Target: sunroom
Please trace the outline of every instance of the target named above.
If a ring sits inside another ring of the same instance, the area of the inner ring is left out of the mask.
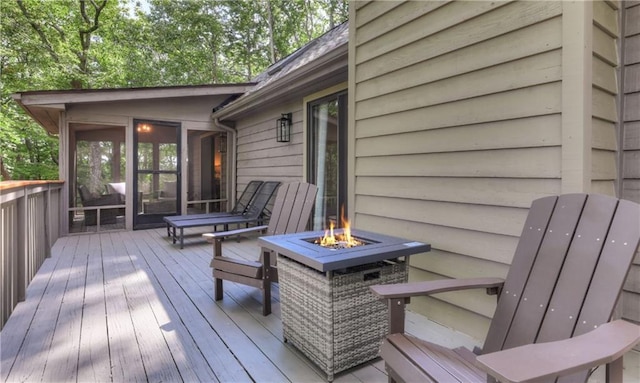
[[[231,147],[228,140],[229,128],[216,125],[210,116],[213,109],[244,93],[252,84],[144,88],[140,89],[114,89],[24,92],[14,95],[15,100],[37,121],[52,134],[58,134],[60,138],[60,178],[67,181],[63,191],[61,210],[68,212],[60,216],[60,226],[63,234],[128,229],[141,229],[161,225],[163,216],[195,212],[205,212],[225,209],[231,189],[229,180]]]

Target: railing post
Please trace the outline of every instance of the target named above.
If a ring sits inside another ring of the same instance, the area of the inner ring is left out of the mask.
[[[26,296],[26,286],[28,267],[27,268],[28,236],[27,225],[28,221],[27,217],[28,211],[28,191],[26,185],[23,189],[23,196],[17,200],[17,232],[18,242],[16,250],[16,258],[17,280],[16,289],[17,300],[20,301],[24,300]]]
[[[44,206],[44,220],[45,250],[45,258],[49,258],[51,255],[51,248],[53,244],[51,242],[51,224],[50,220],[52,215],[50,210],[51,208],[51,184],[48,184],[47,190],[45,191]]]

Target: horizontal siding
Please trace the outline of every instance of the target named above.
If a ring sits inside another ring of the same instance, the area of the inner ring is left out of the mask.
[[[349,132],[354,138],[355,205],[353,218],[357,227],[431,243],[433,251],[428,255],[412,257],[410,279],[421,280],[475,276],[504,276],[512,259],[522,226],[532,199],[559,193],[561,185],[562,39],[561,4],[556,2],[453,2],[449,3],[409,2],[393,7],[376,2],[367,4],[368,12],[360,23],[360,11],[356,11],[355,56],[352,61],[355,86],[352,90],[355,107],[354,120]],[[480,338],[484,337],[496,300],[480,291],[440,295],[412,300],[411,309],[449,326]],[[604,149],[611,145],[606,126],[595,139]],[[611,73],[603,73],[598,88],[611,92]]]
[[[640,150],[640,121],[624,121],[624,136],[623,149],[626,151],[635,151]]]
[[[510,207],[528,208],[533,200],[550,195],[556,195],[560,193],[560,181],[556,179],[526,179],[504,178],[466,178],[444,177],[413,177],[391,176],[359,176],[356,181],[355,194],[359,196],[384,196],[402,199],[422,200],[465,203]]]
[[[634,35],[630,35],[625,38],[625,54],[624,63],[627,65],[633,64],[640,63],[640,34],[636,34]]]
[[[603,61],[595,56],[592,59],[593,70],[592,77],[593,86],[611,94],[618,94],[618,87],[617,68],[609,63]]]
[[[616,186],[614,181],[608,180],[602,181],[596,180],[591,181],[591,193],[601,194],[606,195],[612,196],[616,196]]]
[[[357,157],[364,157],[376,155],[390,155],[460,151],[471,151],[497,149],[557,146],[561,144],[560,125],[560,115],[541,116],[460,126],[444,129],[423,130],[392,135],[385,135],[359,138],[355,147]]]
[[[640,180],[634,179],[624,179],[622,189],[622,198],[627,199],[633,201],[640,201]]]
[[[356,118],[360,120],[378,114],[390,114],[408,110],[436,105],[459,100],[471,99],[483,95],[506,92],[541,84],[561,81],[561,63],[562,59],[560,50],[555,50],[537,55],[449,78],[414,87],[358,102],[356,112]]]
[[[507,4],[495,2],[455,2],[446,5],[429,14],[368,43],[356,47],[356,63],[358,67],[355,80],[359,82],[431,59],[438,56],[517,30],[526,26],[535,24],[557,16],[562,12],[560,3],[538,2],[518,2]],[[466,10],[459,14],[459,7],[476,10],[476,14],[469,14]],[[480,15],[465,22],[466,18]],[[496,7],[500,7],[493,12],[488,12]]]
[[[413,200],[374,196],[357,196],[358,213],[383,216],[391,219],[406,220],[418,223],[430,224],[497,234],[513,236],[519,236],[527,215],[528,209],[442,202],[438,201]]]
[[[621,299],[622,299],[623,315],[624,318],[637,322],[640,322],[640,304],[637,303],[640,302],[640,294],[628,290],[624,290]],[[637,345],[635,349],[638,349]]]
[[[391,114],[375,116],[360,120],[356,118],[355,133],[356,138],[378,135],[393,134],[418,130],[451,127],[497,121],[539,116],[560,113],[562,105],[561,100],[561,86],[559,82],[530,87],[457,101]],[[359,111],[360,105],[356,104],[357,113],[370,116],[373,112],[369,110]]]
[[[421,1],[401,2],[393,2],[390,1],[370,7],[371,13],[359,12],[357,20],[358,33],[355,41],[358,46],[364,43],[387,33],[446,4],[446,1],[431,1],[425,2]]]
[[[617,136],[618,132],[615,123],[601,120],[597,119],[592,119],[592,147],[595,149],[601,149],[605,150],[616,151],[618,146],[617,142],[618,138]]]
[[[445,153],[423,154],[356,158],[356,175],[361,176],[403,176],[414,177],[418,176],[429,177],[488,177],[511,178],[560,178],[561,150],[557,146],[547,148],[509,149],[489,151],[455,152]]]
[[[414,267],[425,270],[428,269],[437,274],[451,278],[497,277],[505,278],[508,272],[509,266],[505,264],[449,252],[434,249],[426,255],[412,257],[410,261]],[[468,267],[461,268],[457,266],[464,263]]]
[[[591,156],[592,160],[592,169],[591,176],[592,180],[601,181],[609,180],[613,182],[617,177],[617,153],[614,151],[602,150],[594,149]]]
[[[400,219],[395,219],[383,216],[360,213],[356,213],[356,228],[378,232],[384,232],[409,239],[423,241],[431,244],[434,249],[472,257],[487,261],[510,265],[519,237],[508,236],[439,225],[421,223]],[[465,267],[463,264],[457,267]]]
[[[252,180],[290,182],[301,181],[303,176],[302,171],[303,142],[301,102],[271,109],[262,113],[257,113],[238,121],[236,127],[238,134],[237,157],[237,189],[238,195],[243,191],[246,184]],[[287,143],[276,142],[275,133],[276,120],[285,112],[292,112],[293,123],[292,128],[291,141]]]
[[[624,152],[623,159],[625,165],[623,174],[625,179],[640,179],[640,150],[628,150]]]
[[[625,66],[625,77],[624,92],[627,93],[640,92],[640,64],[629,65]]]
[[[593,2],[593,57],[591,61],[592,68],[591,143],[591,192],[605,195],[616,196],[615,188],[618,177],[618,169],[617,134],[616,125],[619,121],[618,96],[619,91],[617,69],[619,62],[617,45],[619,36],[619,10],[615,8],[614,4],[605,2]]]
[[[618,36],[620,30],[618,12],[617,6],[610,2],[600,1],[595,1],[593,4],[593,14],[594,24],[602,31],[613,36]]]
[[[484,339],[488,331],[490,323],[490,319],[456,305],[438,299],[435,297],[417,297],[412,299],[408,309],[426,317],[430,320],[448,327],[454,326],[465,331],[464,333],[478,339]],[[410,280],[418,280],[422,276],[413,271],[409,273]]]
[[[561,48],[561,17],[556,17],[549,20],[520,29],[509,34],[503,35],[429,59],[429,68],[428,72],[420,63],[399,69],[359,83],[356,91],[355,100],[359,101],[424,84],[431,83],[454,76],[472,72],[485,68],[545,52]],[[419,2],[413,2],[409,4],[422,4]],[[469,57],[475,58],[471,61]]]
[[[358,12],[359,16],[356,22],[356,26],[361,27],[365,25],[382,14],[399,5],[403,2],[399,1],[386,1],[382,4],[375,4],[364,2],[356,2],[356,7],[359,11]]]
[[[618,61],[618,51],[617,46],[615,43],[616,37],[609,34],[601,29],[596,25],[594,25],[593,32],[593,54],[597,57],[606,62],[612,65],[616,65]]]
[[[433,7],[430,12],[414,20],[407,22],[367,43],[357,46],[356,51],[356,60],[360,63],[388,55],[393,52],[402,56],[416,43],[435,48],[437,39],[429,39],[439,33],[457,26],[464,29],[466,21],[471,20],[496,8],[504,5],[504,3],[494,2],[482,2],[464,3],[460,2],[448,4],[442,7]],[[396,13],[409,14],[410,9],[401,9]],[[406,65],[401,62],[395,65]],[[385,15],[384,19],[389,18],[389,15]],[[361,77],[357,77],[358,82]]]
[[[621,125],[622,131],[622,176],[621,197],[640,203],[640,2],[625,2],[623,13],[625,20],[624,25],[622,49],[623,61],[622,65],[624,84],[622,88],[623,108]],[[622,297],[623,317],[629,319],[640,322],[640,260],[640,252],[636,257],[624,288],[624,293]]]
[[[616,98],[616,94],[612,94],[604,91],[597,88],[592,89],[592,116],[607,121],[614,122],[618,122],[618,114]]]

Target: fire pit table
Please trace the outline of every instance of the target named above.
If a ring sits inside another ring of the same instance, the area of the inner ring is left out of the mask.
[[[357,246],[344,248],[338,246],[323,247],[317,242],[326,232],[320,231],[262,237],[258,239],[259,245],[278,253],[278,275],[284,339],[296,347],[326,373],[330,382],[335,374],[377,357],[381,340],[388,332],[387,306],[368,291],[370,285],[407,282],[409,255],[430,251],[430,244],[415,242],[396,237],[352,229],[351,234],[358,242]],[[343,230],[339,228],[336,233],[341,234]]]

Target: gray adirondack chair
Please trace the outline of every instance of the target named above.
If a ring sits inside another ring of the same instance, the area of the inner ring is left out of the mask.
[[[564,382],[585,382],[591,369],[607,363],[607,381],[622,382],[622,355],[640,342],[640,327],[623,320],[610,321],[624,282],[640,241],[640,205],[631,202],[600,195],[570,194],[556,197],[544,197],[533,202],[506,279],[482,278],[467,280],[444,280],[372,287],[373,292],[387,301],[390,312],[390,334],[381,345],[381,355],[385,362],[390,381],[451,382],[484,382],[496,379],[503,382],[553,381]],[[451,350],[404,333],[404,308],[410,297],[467,288],[486,288],[488,292],[499,294],[498,304],[483,349],[474,353],[463,348]]]
[[[223,232],[210,233],[202,235],[209,241],[213,243],[213,256],[211,264],[215,285],[215,300],[223,300],[223,280],[236,282],[260,288],[263,294],[263,315],[271,314],[271,284],[278,281],[275,258],[270,251],[263,248],[259,261],[249,261],[226,257],[222,256],[222,249],[221,242],[225,238],[250,232],[266,230],[266,235],[294,233],[305,229],[314,203],[317,190],[317,186],[307,183],[292,183],[281,185],[276,196],[272,214],[268,226],[260,226]]]

